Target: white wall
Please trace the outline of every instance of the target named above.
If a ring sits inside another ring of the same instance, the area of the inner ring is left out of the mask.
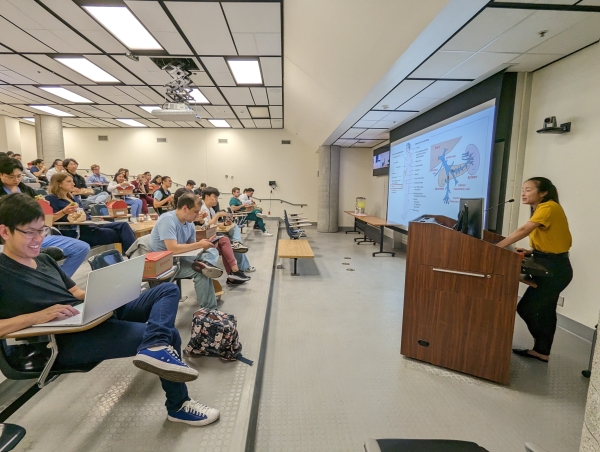
[[[600,144],[600,87],[598,76],[600,72],[600,45],[596,44],[588,48],[534,73],[523,179],[535,176],[549,177],[558,188],[561,203],[566,213],[573,238],[573,246],[571,250],[571,259],[574,269],[574,279],[563,294],[565,299],[564,308],[559,308],[560,313],[571,319],[591,327],[597,323],[600,301],[599,265],[600,243],[598,232],[600,217],[598,194],[598,148]],[[572,121],[572,132],[562,135],[538,134],[534,131],[542,127],[544,117],[556,116],[559,123]],[[526,222],[529,217],[528,208],[521,207],[519,217],[519,224]]]
[[[354,210],[356,198],[361,197],[367,198],[367,211],[371,213],[369,204],[371,196],[370,194],[371,190],[370,182],[372,177],[372,150],[367,148],[342,148],[340,151],[340,171],[339,194],[339,226],[353,227],[354,222],[354,218],[344,213],[345,210]]]
[[[172,177],[174,181],[184,184],[187,179],[193,179],[196,183],[205,182],[210,186],[215,186],[222,192],[221,199],[227,202],[232,187],[237,186],[243,189],[250,186],[255,189],[255,198],[269,198],[269,180],[275,180],[278,185],[272,196],[296,203],[305,203],[309,205],[301,209],[272,201],[271,216],[283,216],[283,208],[293,212],[301,211],[312,221],[316,221],[318,153],[284,130],[234,130],[168,129],[100,129],[64,128],[65,155],[76,159],[81,168],[89,168],[91,164],[98,163],[103,173],[113,173],[120,167],[127,167],[132,175],[145,171]],[[108,135],[109,142],[98,142],[98,135]],[[156,143],[157,136],[167,138],[167,143]],[[269,211],[269,201],[262,201],[264,210]],[[282,145],[280,140],[292,140],[292,145]],[[218,144],[220,138],[228,138],[228,144]]]

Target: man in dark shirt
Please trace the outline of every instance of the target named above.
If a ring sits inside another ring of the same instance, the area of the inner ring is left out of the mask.
[[[179,358],[181,351],[181,338],[174,324],[180,297],[178,287],[170,282],[144,292],[136,299],[117,309],[112,317],[94,328],[78,333],[56,335],[59,352],[56,362],[57,367],[94,363],[109,359],[135,356],[133,362],[136,366],[159,376],[167,399],[166,404],[169,420],[194,425],[207,425],[218,419],[219,411],[189,399],[185,382],[195,380],[199,372],[190,368]],[[41,323],[68,318],[79,313],[72,306],[85,298],[85,291],[77,287],[52,259],[39,253],[41,244],[49,229],[44,223],[44,214],[38,203],[25,194],[10,194],[0,199],[0,237],[5,245],[0,260],[0,336]]]

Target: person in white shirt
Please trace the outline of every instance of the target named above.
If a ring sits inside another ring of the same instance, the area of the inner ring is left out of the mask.
[[[53,175],[57,173],[65,172],[62,159],[56,159],[53,163],[51,167],[46,174],[46,175],[48,182],[50,182]]]
[[[254,189],[252,188],[245,188],[243,194],[239,195],[238,199],[242,202],[242,205],[250,205],[254,204],[254,200],[252,200],[253,192],[254,194]]]
[[[113,181],[109,183],[107,188],[108,192],[114,195],[118,194],[118,190],[119,188],[123,189],[134,188],[129,182],[125,180],[125,176],[124,173],[117,173],[114,177]],[[127,205],[131,206],[132,221],[136,222],[138,217],[141,213],[143,204],[141,200],[134,196],[124,196],[123,199]]]

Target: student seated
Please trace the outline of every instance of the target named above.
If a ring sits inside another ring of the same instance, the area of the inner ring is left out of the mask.
[[[202,196],[202,192],[207,186],[207,184],[202,182],[201,184],[200,182],[199,188],[195,189],[194,192],[196,194],[199,196]]]
[[[32,175],[42,182],[47,183],[48,181],[46,177],[47,168],[45,167],[43,159],[36,159],[32,161],[32,165],[29,169]]]
[[[185,189],[188,191],[192,193],[194,193],[195,190],[194,189],[196,184],[195,181],[191,180],[189,180],[186,182]]]
[[[116,174],[113,179],[109,184],[107,188],[108,192],[114,195],[117,194],[118,188],[126,189],[131,188],[133,191],[134,186],[128,182],[125,178],[125,174],[121,172]],[[143,207],[143,202],[139,199],[134,196],[124,196],[123,199],[127,205],[131,206],[131,218],[133,222],[137,221],[138,216],[142,213]]]
[[[154,192],[153,197],[153,206],[157,213],[160,215],[172,209],[173,205],[172,206],[174,197],[169,190],[172,184],[171,178],[168,176],[163,176],[162,179],[161,186]]]
[[[61,268],[69,277],[73,275],[86,258],[90,248],[88,244],[79,240],[61,235],[48,235],[43,239],[42,248],[55,247],[61,249],[66,258]],[[15,159],[3,158],[0,157],[0,197],[15,193],[23,193],[33,199],[37,196],[34,190],[21,182],[21,177],[23,168],[20,161]]]
[[[198,379],[198,371],[187,366],[180,358],[181,350],[181,338],[175,324],[180,295],[176,284],[166,283],[144,292],[136,299],[117,309],[111,318],[95,327],[83,332],[56,335],[59,352],[55,364],[56,368],[96,363],[106,360],[134,356],[133,365],[159,376],[166,396],[167,419],[196,426],[208,425],[218,419],[219,411],[196,402],[189,397],[185,382]],[[38,203],[24,194],[13,194],[0,199],[0,236],[5,244],[4,252],[0,257],[0,272],[3,276],[0,281],[0,335],[4,335],[38,324],[67,318],[79,313],[73,306],[85,299],[85,291],[79,288],[50,257],[39,253],[41,244],[49,229],[44,223],[44,214]]]
[[[251,199],[249,204],[243,204],[243,203],[240,197],[240,190],[237,186],[232,189],[232,196],[229,202],[230,207],[233,212],[246,213],[246,217],[248,221],[254,221],[263,233],[264,236],[272,236],[272,234],[267,232],[263,219],[267,217],[258,210]],[[251,190],[250,188],[245,190]]]
[[[50,169],[47,171],[46,176],[48,181],[51,181],[52,176],[57,173],[64,172],[65,172],[63,165],[63,160],[61,159],[55,159]]]
[[[79,227],[80,233],[79,239],[89,244],[91,247],[116,243],[122,244],[122,249],[127,250],[135,241],[135,234],[127,222],[112,222],[107,224],[89,225],[60,225],[59,229],[64,235],[77,238],[77,227]],[[79,209],[84,209],[78,195],[73,196],[74,184],[72,176],[68,173],[60,173],[53,176],[49,189],[50,194],[46,197],[54,211],[54,222],[68,222],[68,215],[75,212]],[[89,213],[85,218],[90,219]]]
[[[71,158],[63,159],[63,166],[68,174],[72,177],[74,184],[73,194],[79,194],[81,190],[87,188],[87,184],[84,178],[77,173],[78,164],[76,160]],[[108,201],[111,197],[109,193],[102,191],[96,194],[87,196],[85,199],[81,200],[82,205],[86,208],[95,203],[103,203]]]
[[[100,188],[109,184],[108,180],[100,172],[100,168],[98,164],[94,164],[90,167],[92,174],[87,176],[87,185],[96,186]]]
[[[153,197],[149,194],[150,192],[149,182],[151,178],[150,172],[147,172],[139,174],[136,179],[130,183],[134,186],[134,192],[139,194],[139,199],[142,200],[142,214],[148,214],[148,205],[153,206]]]
[[[198,302],[202,308],[216,309],[217,302],[211,278],[216,279],[222,275],[223,271],[215,265],[218,259],[218,252],[213,244],[206,240],[196,241],[196,230],[193,222],[197,219],[200,210],[198,197],[191,194],[184,194],[178,199],[177,208],[160,216],[150,235],[150,251],[170,251],[177,254],[193,251],[198,251],[197,257],[180,257],[180,268],[175,278],[192,278]]]

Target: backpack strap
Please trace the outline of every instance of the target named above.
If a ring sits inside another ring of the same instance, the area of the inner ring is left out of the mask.
[[[237,360],[250,366],[252,366],[254,362],[254,361],[249,359],[245,357],[240,353],[241,354],[238,354],[236,358]]]

